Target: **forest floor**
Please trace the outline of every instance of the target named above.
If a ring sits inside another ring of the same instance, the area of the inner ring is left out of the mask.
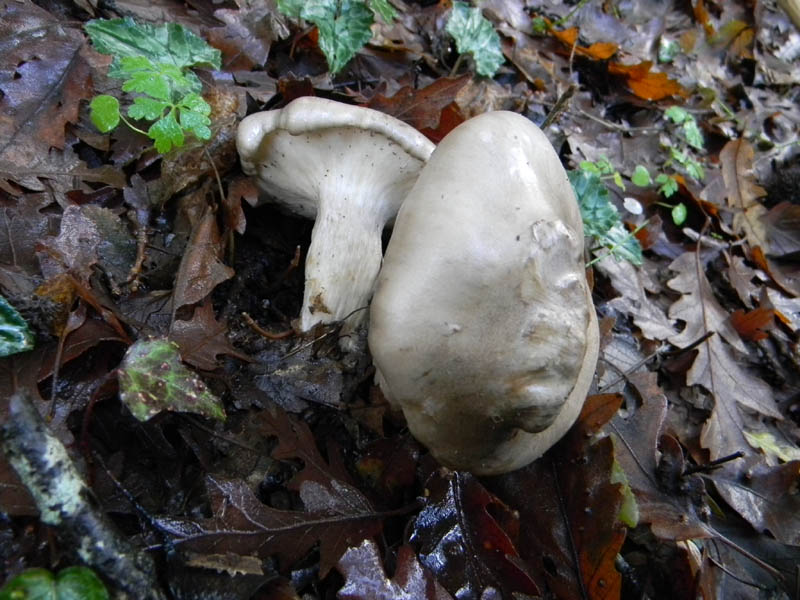
[[[91,566],[116,597],[263,599],[800,598],[800,160],[800,33],[784,9],[800,13],[796,2],[688,0],[480,0],[475,11],[448,1],[128,0],[0,0],[0,290],[26,323],[2,306],[4,342],[25,348],[0,362],[4,453],[0,458],[0,582],[36,566],[53,571],[81,563]],[[241,169],[235,146],[236,125],[249,113],[282,107],[305,95],[376,109],[410,124],[435,143],[468,118],[493,110],[513,110],[541,126],[567,169],[601,183],[583,202],[588,258],[601,338],[596,378],[580,419],[565,437],[535,463],[506,475],[481,477],[441,468],[381,395],[365,343],[345,354],[338,345],[339,326],[320,326],[303,335],[292,329],[303,299],[304,262],[313,222],[258,202],[258,190]],[[167,38],[134,23],[120,46],[183,56],[186,61],[151,78],[152,64],[121,62],[84,27],[91,20],[121,17],[156,26],[176,22],[199,36]],[[155,80],[182,92],[184,121],[165,120],[148,135],[115,120],[119,105],[162,115]],[[602,216],[618,224],[617,230],[594,229]],[[452,25],[455,9],[470,22]]]

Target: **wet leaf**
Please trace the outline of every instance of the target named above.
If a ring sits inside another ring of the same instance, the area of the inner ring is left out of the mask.
[[[169,339],[178,344],[181,356],[184,361],[200,369],[211,371],[218,367],[217,358],[221,353],[247,361],[251,360],[247,356],[236,350],[227,338],[228,329],[226,324],[217,321],[214,315],[213,307],[210,302],[206,302],[196,308],[190,321],[178,320],[174,321],[170,330]]]
[[[232,277],[235,272],[221,261],[222,247],[215,216],[212,211],[207,209],[194,229],[188,246],[183,255],[176,277],[173,300],[173,314],[181,306],[198,303],[211,293],[218,284]]]
[[[519,533],[520,521],[505,504],[481,485],[475,477],[464,471],[433,475],[426,484],[426,504],[416,519],[410,541],[418,546],[419,559],[451,594],[457,594],[459,598],[478,600],[486,595],[499,592],[508,597],[515,593],[538,595],[538,587],[522,565],[513,538]]]
[[[614,446],[608,437],[595,440],[594,435],[613,415],[619,406],[620,397],[613,395],[589,396],[577,422],[562,440],[541,458],[523,469],[497,478],[488,484],[513,509],[519,512],[520,528],[518,549],[521,557],[541,589],[548,589],[558,598],[619,598],[622,581],[614,562],[625,538],[625,529],[618,517],[623,501],[622,484],[613,482]]]
[[[757,200],[766,194],[765,190],[756,183],[752,171],[752,166],[754,158],[754,151],[751,145],[744,139],[730,140],[720,152],[720,159],[722,166],[722,174],[727,194],[728,205],[736,210],[733,223],[735,231],[744,233],[750,245],[754,247],[759,246],[766,253],[770,253],[771,247],[762,218],[767,212],[766,208]]]
[[[666,471],[671,459],[666,457],[662,466],[656,458],[659,441],[662,437],[667,408],[666,399],[662,396],[648,398],[646,403],[627,419],[618,416],[613,419],[610,430],[616,435],[615,446],[617,459],[623,468],[637,501],[641,522],[650,524],[655,535],[662,539],[679,540],[711,537],[714,533],[697,512],[704,508],[685,493],[670,489],[659,474],[660,469]],[[684,471],[682,463],[670,469],[674,473],[676,469],[679,475]],[[675,442],[669,442],[671,448],[675,448]],[[667,457],[675,457],[673,450]]]
[[[213,419],[224,420],[225,416],[221,403],[199,378],[182,365],[177,345],[164,339],[157,339],[149,341],[138,341],[129,348],[118,371],[121,399],[137,419],[144,421],[164,410],[196,413]]]
[[[457,78],[439,78],[431,84],[423,88],[416,90],[407,85],[403,87],[390,97],[378,94],[368,101],[367,106],[395,117],[411,125],[417,129],[435,129],[439,127],[442,110],[454,101],[457,93],[468,83],[470,76],[465,75]]]
[[[30,330],[28,325],[16,309],[2,296],[0,296],[0,357],[4,357],[22,352],[25,352],[32,349],[34,345],[34,337]]]
[[[380,532],[383,516],[375,511],[358,491],[341,482],[328,480],[327,486],[314,484],[301,491],[314,507],[322,510],[288,511],[274,509],[262,503],[244,482],[210,476],[206,476],[206,483],[213,516],[207,519],[173,518],[164,517],[158,519],[159,526],[173,538],[173,542],[179,547],[201,553],[220,553],[233,552],[243,556],[278,557],[283,568],[288,568],[305,555],[319,542],[321,555],[320,576],[324,577],[347,549]],[[316,501],[321,501],[323,506],[316,506]]]
[[[412,549],[406,545],[400,547],[397,553],[397,565],[393,579],[389,579],[386,575],[375,543],[371,540],[364,540],[360,546],[349,548],[339,560],[337,567],[345,577],[345,585],[339,590],[337,597],[343,600],[449,600],[453,598],[435,580],[427,570],[423,568],[417,560]]]

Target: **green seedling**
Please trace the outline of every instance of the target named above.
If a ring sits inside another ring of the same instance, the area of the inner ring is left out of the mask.
[[[172,23],[157,26],[137,23],[130,18],[108,20],[102,19],[90,21],[84,26],[98,52],[114,56],[108,76],[124,80],[121,90],[132,95],[132,101],[127,110],[127,119],[121,112],[119,99],[109,95],[97,95],[90,104],[90,118],[97,128],[104,133],[112,131],[122,121],[132,129],[152,139],[157,150],[162,153],[183,145],[186,135],[190,134],[201,140],[211,139],[210,107],[201,96],[202,84],[191,68],[198,67],[221,68],[220,52],[181,25]],[[128,119],[152,122],[148,129],[144,130],[131,123]]]

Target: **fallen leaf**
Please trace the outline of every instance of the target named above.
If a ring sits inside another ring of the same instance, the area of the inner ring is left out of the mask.
[[[175,545],[195,552],[216,554],[232,552],[242,556],[279,557],[282,569],[287,569],[312,550],[316,543],[320,542],[320,578],[324,577],[347,549],[380,532],[384,515],[375,511],[357,490],[339,482],[321,494],[321,489],[308,490],[303,494],[314,503],[315,497],[333,501],[318,511],[292,511],[278,510],[263,504],[243,481],[226,479],[207,475],[206,485],[211,503],[212,517],[203,519],[161,517],[156,520],[160,529],[171,537]]]
[[[221,402],[198,377],[182,364],[176,343],[162,339],[139,340],[130,347],[117,371],[119,380],[120,398],[137,420],[144,421],[165,410],[197,413],[204,416],[225,421],[225,414]]]
[[[479,600],[487,594],[499,594],[509,598],[516,594],[539,595],[538,588],[522,564],[512,537],[519,531],[519,520],[505,504],[487,490],[468,472],[448,472],[434,474],[426,483],[426,503],[415,521],[410,541],[418,546],[418,558],[450,593],[466,600]]]
[[[187,321],[181,320],[174,321],[170,330],[169,339],[179,345],[181,357],[184,361],[200,369],[211,371],[218,367],[217,356],[221,354],[229,355],[248,362],[252,360],[244,354],[236,350],[227,338],[228,326],[216,320],[212,304],[208,301],[196,307],[191,320]]]
[[[605,260],[597,263],[594,267],[610,278],[612,285],[622,296],[610,300],[608,305],[632,317],[636,326],[641,330],[645,338],[652,340],[664,340],[674,336],[676,332],[672,322],[654,299],[646,295],[646,290],[652,293],[659,292],[658,288],[654,288],[643,269],[638,269],[628,261]]]
[[[727,204],[736,211],[734,215],[733,224],[734,230],[738,233],[744,233],[751,247],[760,247],[765,253],[770,254],[770,244],[762,218],[767,213],[767,209],[757,200],[766,195],[766,191],[760,186],[756,184],[752,171],[754,156],[754,148],[745,140],[742,138],[728,141],[721,151],[719,157],[722,169],[722,175],[727,195]]]
[[[386,576],[375,542],[367,539],[362,542],[360,546],[349,548],[339,560],[337,567],[345,578],[345,583],[336,596],[343,600],[450,600],[453,598],[447,592],[417,560],[411,547],[407,545],[401,546],[397,552],[397,564],[394,576],[391,580]]]
[[[684,331],[668,340],[678,347],[683,348],[710,332],[716,333],[697,346],[697,355],[687,374],[687,385],[702,385],[713,395],[715,402],[711,415],[703,429],[700,443],[710,451],[712,460],[749,448],[743,434],[744,421],[738,405],[776,419],[783,419],[773,399],[771,388],[762,380],[744,370],[738,363],[731,347],[746,356],[747,349],[730,323],[727,313],[716,300],[702,267],[694,253],[687,252],[677,258],[669,267],[679,274],[668,282],[669,287],[683,294],[670,308],[668,316],[686,321]],[[738,463],[733,463],[730,468],[737,468]]]
[[[758,341],[768,338],[767,330],[771,329],[774,324],[775,311],[772,308],[760,307],[750,311],[736,310],[730,316],[731,323],[738,333],[745,339],[752,341]]]
[[[626,474],[628,482],[636,498],[641,522],[650,524],[654,534],[661,539],[680,540],[711,537],[714,533],[697,512],[703,508],[685,494],[666,489],[659,477],[659,463],[656,456],[659,441],[662,437],[667,410],[667,399],[663,396],[651,397],[628,418],[617,416],[611,421],[610,430],[614,433],[616,456]]]
[[[659,100],[671,96],[687,97],[688,93],[679,83],[669,78],[665,73],[651,71],[652,61],[644,61],[634,65],[625,65],[615,62],[610,62],[608,66],[608,74],[622,76],[633,93],[639,97],[648,100]]]
[[[566,30],[560,30],[550,29],[549,32],[552,36],[571,48],[574,47],[576,53],[596,60],[607,60],[617,52],[618,48],[616,44],[609,42],[596,42],[587,47],[583,46],[577,44],[579,33],[577,26]]]
[[[618,518],[623,499],[621,484],[612,483],[612,468],[614,461],[614,446],[609,436],[595,440],[595,435],[617,410],[622,397],[615,395],[589,396],[576,423],[566,436],[541,458],[525,468],[489,481],[490,488],[513,509],[519,512],[520,528],[518,548],[521,557],[540,589],[548,589],[559,599],[581,598],[612,599],[620,597],[622,578],[614,565],[625,537],[625,528]]]
[[[404,86],[389,98],[378,93],[368,102],[366,106],[393,116],[411,125],[419,130],[428,129],[436,130],[439,126],[442,111],[455,100],[457,93],[470,81],[471,75],[464,75],[456,78],[440,78],[424,88],[414,90],[411,86]]]
[[[198,303],[210,294],[213,289],[220,283],[234,276],[234,271],[219,260],[222,252],[221,242],[215,216],[211,209],[206,209],[193,231],[177,272],[173,296],[173,317],[178,308],[185,305]]]

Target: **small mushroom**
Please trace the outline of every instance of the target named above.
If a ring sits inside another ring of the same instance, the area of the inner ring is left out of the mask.
[[[447,135],[434,152],[400,209],[386,253],[370,311],[369,344],[385,396],[401,406],[411,431],[446,466],[482,474],[496,474],[514,470],[532,462],[563,436],[578,416],[595,372],[599,341],[598,325],[584,268],[582,219],[570,183],[555,151],[543,133],[525,117],[509,112],[490,112],[466,121]]]
[[[308,331],[317,324],[339,321],[352,315],[348,325],[353,328],[362,321],[369,301],[382,260],[381,234],[386,222],[394,218],[402,201],[415,181],[420,170],[435,146],[414,128],[392,117],[374,110],[314,97],[300,97],[279,110],[260,112],[246,117],[238,127],[237,146],[243,170],[256,178],[259,188],[277,203],[304,217],[316,219],[305,264],[305,291],[299,326],[302,331]]]

